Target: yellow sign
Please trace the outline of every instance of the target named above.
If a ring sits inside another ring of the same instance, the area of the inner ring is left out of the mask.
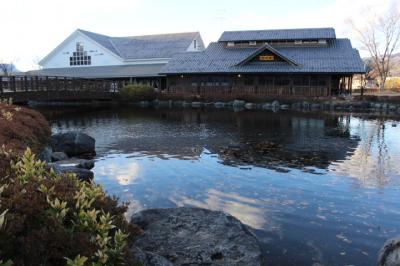
[[[274,56],[272,55],[261,55],[260,57],[259,55],[259,60],[262,61],[274,61]]]

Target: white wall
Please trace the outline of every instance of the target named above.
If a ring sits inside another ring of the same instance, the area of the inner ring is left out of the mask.
[[[187,51],[190,52],[197,51],[201,51],[205,49],[204,44],[202,40],[200,35],[198,35],[195,40],[196,40],[196,46],[197,46],[195,50],[194,47],[194,39],[188,48]]]
[[[53,68],[76,67],[87,67],[85,66],[70,66],[70,58],[76,50],[76,42],[82,42],[84,46],[84,51],[87,51],[88,56],[91,56],[91,66],[96,66],[119,65],[124,63],[117,57],[112,55],[112,53],[103,48],[89,38],[77,32],[68,38],[66,42],[61,45],[61,47],[57,47],[54,54],[52,54],[42,62],[44,68]]]

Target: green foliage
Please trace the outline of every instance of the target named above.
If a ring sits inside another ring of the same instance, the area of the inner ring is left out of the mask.
[[[21,157],[3,149],[0,153],[0,158],[10,160],[10,166],[1,172],[0,179],[0,259],[0,265],[99,265],[128,265],[133,264],[132,254],[129,253],[128,248],[136,236],[141,233],[138,228],[126,222],[123,216],[127,206],[118,206],[117,200],[106,195],[101,186],[78,180],[74,174],[57,175],[43,163],[37,160],[29,148]]]
[[[136,101],[147,100],[151,100],[155,99],[156,95],[156,94],[153,87],[149,85],[145,84],[133,83],[129,83],[129,84],[124,86],[120,91],[120,96],[122,100],[127,101]]]

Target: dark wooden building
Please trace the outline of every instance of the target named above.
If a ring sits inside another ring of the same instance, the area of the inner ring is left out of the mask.
[[[186,97],[191,96],[224,100],[243,97],[256,97],[263,98],[267,96],[280,97],[320,97],[351,93],[352,75],[365,73],[363,62],[357,50],[352,47],[349,39],[337,39],[333,28],[314,28],[312,29],[266,30],[258,31],[238,31],[224,32],[218,42],[211,43],[206,50],[199,52],[182,53],[173,57],[160,73],[167,76],[167,86],[164,92],[166,95]]]

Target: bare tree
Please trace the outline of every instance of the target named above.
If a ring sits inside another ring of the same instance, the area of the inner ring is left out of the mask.
[[[5,62],[1,60],[0,63],[0,73],[1,71],[0,75],[1,74],[5,76],[8,76],[12,74],[14,70],[14,66],[13,62],[5,63]]]
[[[375,15],[371,16],[363,27],[359,27],[352,21],[350,21],[354,30],[358,33],[359,39],[364,49],[368,50],[369,52],[374,70],[379,78],[381,90],[384,90],[386,81],[392,67],[391,63],[392,55],[400,47],[400,13],[397,6],[393,6],[383,15]]]

